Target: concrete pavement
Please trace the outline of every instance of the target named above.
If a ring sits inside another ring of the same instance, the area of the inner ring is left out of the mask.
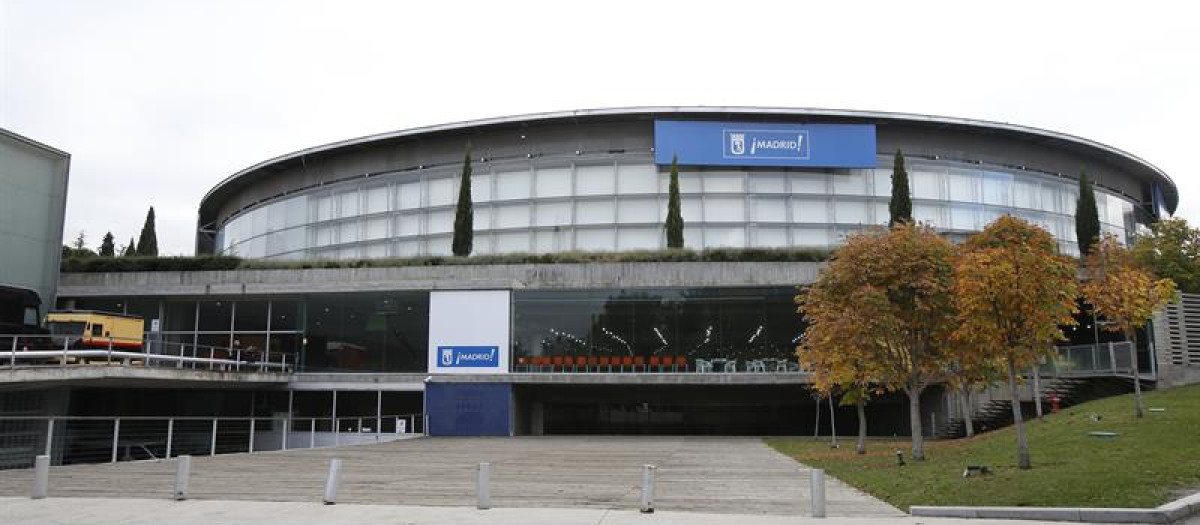
[[[820,519],[773,515],[741,515],[661,511],[646,515],[635,511],[586,508],[497,508],[483,511],[464,507],[396,506],[341,504],[330,506],[306,502],[198,501],[175,502],[167,499],[128,499],[52,498],[41,500],[0,497],[0,523],[7,525],[74,525],[82,522],[91,525],[213,525],[327,525],[331,523],[352,523],[356,525],[631,525],[728,525],[804,525],[1047,525],[1054,522],[952,519],[872,516],[868,517],[835,517]]]

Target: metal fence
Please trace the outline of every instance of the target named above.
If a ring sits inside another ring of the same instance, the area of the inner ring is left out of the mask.
[[[31,468],[36,455],[47,455],[55,465],[161,459],[185,455],[209,455],[327,447],[389,441],[424,433],[424,422],[421,413],[359,417],[318,418],[258,417],[90,417],[78,416],[58,417],[30,416],[0,417],[0,469]]]
[[[210,346],[183,342],[156,340],[124,340],[112,338],[86,340],[77,336],[45,335],[0,335],[0,367],[15,369],[19,367],[61,367],[85,365],[112,365],[242,372],[289,372],[294,369],[295,359],[289,353]]]

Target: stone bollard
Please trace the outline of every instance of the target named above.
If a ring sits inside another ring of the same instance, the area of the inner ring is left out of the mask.
[[[174,500],[179,501],[187,500],[188,495],[188,486],[190,473],[191,455],[181,455],[176,458],[176,468],[174,482]]]
[[[489,485],[490,463],[486,462],[482,462],[478,464],[477,487],[477,508],[482,510],[491,509],[490,498],[490,489]]]
[[[31,499],[42,499],[47,497],[48,491],[48,471],[51,458],[47,455],[38,455],[35,459],[35,468]]]
[[[327,505],[332,505],[336,503],[340,479],[341,465],[341,461],[338,457],[331,460],[323,498],[323,503]]]
[[[812,469],[810,473],[810,483],[812,506],[812,518],[826,518],[825,483],[825,472],[821,469]]]
[[[653,465],[643,465],[642,478],[642,488],[640,504],[640,511],[643,513],[654,513],[655,477],[656,467]]]

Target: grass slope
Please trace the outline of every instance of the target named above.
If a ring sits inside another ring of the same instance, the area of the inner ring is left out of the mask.
[[[910,455],[909,440],[868,441],[868,455],[855,456],[852,437],[841,440],[841,449],[830,449],[827,441],[815,442],[808,438],[767,438],[767,444],[803,463],[824,469],[830,474],[903,510],[915,505],[1130,507],[1154,507],[1179,496],[1179,491],[1200,488],[1200,385],[1145,393],[1147,406],[1165,408],[1165,412],[1149,414],[1139,422],[1133,415],[1133,396],[1119,396],[1078,405],[1027,425],[1034,468],[1025,472],[1016,468],[1015,431],[1012,427],[961,440],[926,442],[928,460],[897,467],[895,450],[903,450],[907,459]],[[989,476],[960,477],[967,465],[988,465],[995,473]],[[1089,431],[1113,431],[1120,435],[1112,440],[1087,436]],[[1092,421],[1088,415],[1100,414],[1102,421]]]

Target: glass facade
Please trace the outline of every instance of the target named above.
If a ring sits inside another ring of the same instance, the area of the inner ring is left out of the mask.
[[[662,225],[666,213],[668,174],[646,154],[622,154],[475,163],[472,183],[476,254],[581,250],[602,251],[664,248]],[[295,259],[347,259],[449,254],[460,168],[454,166],[385,174],[332,184],[274,200],[237,214],[218,229],[218,251],[243,257]],[[887,202],[890,195],[891,157],[881,157],[878,169],[802,170],[768,169],[684,169],[680,176],[686,245],[698,248],[733,247],[833,247],[849,232],[888,221]],[[1046,228],[1059,239],[1065,252],[1076,253],[1073,219],[1077,182],[1036,172],[954,162],[913,159],[909,167],[915,217],[946,232],[969,233],[1008,212]],[[1134,200],[1098,188],[1097,199],[1103,230],[1125,240],[1134,230]]]
[[[618,370],[645,366],[696,371],[774,371],[794,368],[794,349],[804,326],[794,307],[794,288],[776,287],[768,288],[673,288],[567,291],[513,291],[513,360],[515,371],[579,370]]]

